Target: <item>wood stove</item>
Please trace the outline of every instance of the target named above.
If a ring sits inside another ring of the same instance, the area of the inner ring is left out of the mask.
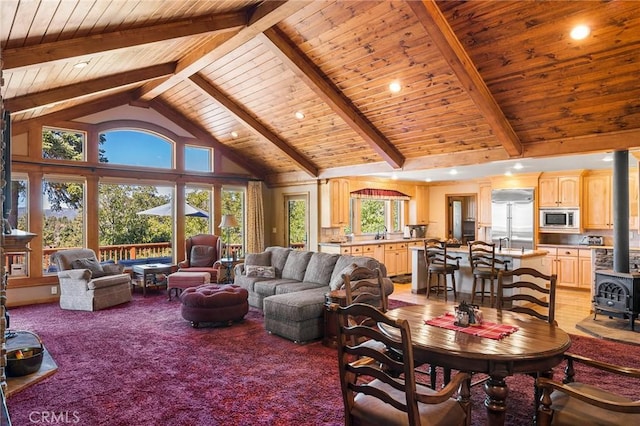
[[[600,270],[596,272],[595,289],[593,302],[594,312],[594,321],[598,313],[613,317],[628,319],[630,322],[631,330],[634,330],[634,322],[640,313],[640,273],[629,273],[617,272],[610,270]]]

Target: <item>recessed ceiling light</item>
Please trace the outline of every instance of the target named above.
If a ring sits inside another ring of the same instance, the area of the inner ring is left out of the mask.
[[[428,182],[432,182],[432,178],[426,178],[425,181]]]
[[[605,155],[607,156],[603,157],[602,161],[606,162],[610,162],[613,161],[613,157],[610,155]]]
[[[295,117],[299,120],[301,120],[305,118],[305,114],[301,111],[297,111],[296,113],[295,111]]]
[[[509,170],[508,170],[503,174],[506,176],[512,176],[512,172]]]
[[[523,169],[523,165],[522,164],[518,162],[519,163],[515,163],[513,167],[515,170],[519,170]]]
[[[229,134],[231,134],[232,138],[238,138],[239,135],[238,134],[236,131],[233,131]]]
[[[395,173],[394,172],[391,176],[391,179],[394,180],[398,180],[398,175]]]
[[[458,173],[459,172],[455,169],[451,169],[449,172],[450,175],[457,175]]]
[[[85,67],[88,66],[89,62],[87,61],[81,61],[83,62],[79,62],[73,65],[74,68],[80,69]]]
[[[389,89],[392,93],[396,93],[400,92],[402,88],[401,84],[397,81],[394,81],[389,84]]]
[[[578,25],[571,30],[570,35],[574,40],[581,40],[587,37],[590,33],[590,29],[588,26],[584,25]]]

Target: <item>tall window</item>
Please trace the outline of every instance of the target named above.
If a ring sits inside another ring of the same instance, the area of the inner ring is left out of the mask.
[[[23,178],[15,173],[12,178],[11,187],[11,199],[10,203],[11,209],[9,212],[8,220],[12,228],[28,231],[28,182],[27,177]]]
[[[185,219],[185,234],[187,237],[199,234],[211,233],[211,227],[210,214],[212,203],[212,192],[210,188],[190,186],[185,188],[185,196],[187,204],[186,208],[190,209],[192,206],[195,210],[191,213],[187,212]]]
[[[290,247],[302,250],[307,249],[308,228],[307,195],[289,195],[285,198],[287,206],[287,236],[289,248]]]
[[[104,255],[101,260],[116,260],[134,258],[160,257],[171,256],[174,211],[172,203],[173,187],[149,186],[104,183],[99,185],[99,235],[101,251]]]
[[[105,163],[127,165],[141,167],[163,168],[170,169],[174,167],[173,156],[173,143],[155,134],[146,131],[130,130],[113,130],[100,134],[100,140],[99,161]]]
[[[73,177],[59,177],[44,177],[42,190],[43,196],[42,204],[44,221],[42,235],[44,260],[43,260],[44,272],[52,272],[49,261],[49,256],[60,249],[85,247],[84,207],[84,198],[85,188],[84,181]]]
[[[239,227],[230,229],[230,244],[233,250],[237,250],[238,256],[244,257],[244,248],[245,242],[244,233],[245,219],[244,215],[245,207],[245,192],[243,188],[233,189],[235,188],[223,188],[221,194],[221,215],[232,214],[236,217]],[[225,244],[228,243],[226,239],[226,229],[223,236]]]

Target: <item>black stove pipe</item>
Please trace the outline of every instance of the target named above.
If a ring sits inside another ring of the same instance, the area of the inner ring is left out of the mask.
[[[629,155],[628,151],[614,151],[613,184],[613,210],[612,214],[613,222],[613,271],[620,273],[629,273],[629,170]]]

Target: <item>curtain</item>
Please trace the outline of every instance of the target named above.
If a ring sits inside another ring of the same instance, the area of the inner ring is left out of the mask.
[[[262,182],[256,181],[249,181],[247,189],[247,244],[246,253],[258,253],[264,251],[264,215],[262,191]]]
[[[400,200],[410,200],[409,196],[399,191],[384,189],[367,188],[359,190],[350,192],[351,198],[368,199]]]

